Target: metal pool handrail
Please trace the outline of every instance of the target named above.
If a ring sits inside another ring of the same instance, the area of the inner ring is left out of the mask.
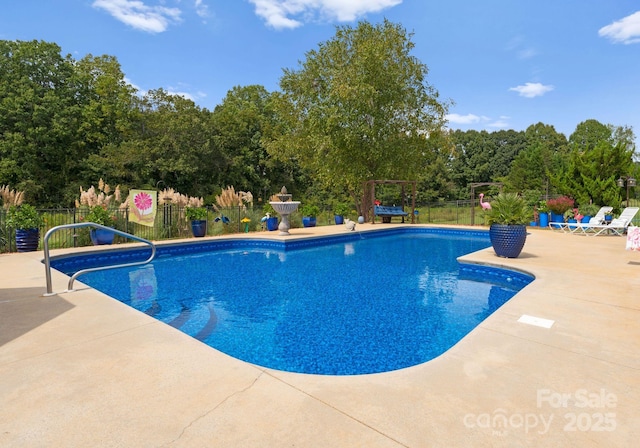
[[[101,229],[110,231],[121,236],[141,242],[150,245],[151,249],[151,254],[148,260],[137,262],[83,269],[72,275],[68,284],[68,288],[65,292],[69,292],[73,291],[73,284],[76,278],[81,275],[90,272],[125,267],[137,266],[149,263],[155,258],[156,252],[156,248],[155,244],[147,240],[107,226],[91,222],[78,223],[61,225],[52,228],[46,233],[43,240],[44,258],[47,291],[44,296],[54,295],[52,288],[51,269],[48,242],[50,235],[57,231],[66,228],[95,227]]]

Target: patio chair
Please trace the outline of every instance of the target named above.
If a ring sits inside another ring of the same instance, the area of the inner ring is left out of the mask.
[[[577,231],[581,231],[580,225],[590,226],[603,225],[605,224],[605,215],[610,214],[614,207],[608,206],[602,206],[599,210],[588,222],[584,223],[573,223],[569,226],[567,222],[566,229],[573,233]]]
[[[627,228],[631,223],[633,219],[640,209],[639,207],[626,207],[622,212],[618,218],[614,218],[609,224],[599,224],[591,225],[590,223],[576,224],[578,227],[574,233],[576,233],[579,229],[581,234],[597,236],[603,234],[612,234],[620,236],[627,230]]]
[[[554,227],[550,228],[560,229],[564,232],[568,232],[573,233],[580,230],[580,224],[587,226],[604,225],[605,215],[609,213],[614,209],[610,206],[603,206],[598,211],[595,216],[591,217],[587,223],[565,223],[567,222],[559,223],[553,222]]]

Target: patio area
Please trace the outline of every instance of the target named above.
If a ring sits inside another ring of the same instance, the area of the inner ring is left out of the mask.
[[[341,377],[295,374],[258,367],[229,357],[172,328],[78,282],[75,292],[42,297],[46,290],[42,252],[0,255],[0,447],[64,446],[69,447],[216,447],[405,447],[634,446],[640,438],[640,281],[640,253],[625,251],[625,238],[613,236],[586,237],[532,228],[521,256],[516,259],[499,259],[490,248],[463,257],[464,261],[512,268],[536,275],[536,279],[446,353],[424,364],[388,373]],[[300,238],[347,231],[343,226],[292,229],[290,237],[276,237],[272,233],[240,234],[233,237]],[[53,270],[53,291],[65,291],[69,278]],[[357,230],[365,232],[403,224],[363,224]],[[529,323],[520,322],[523,315],[530,316]]]

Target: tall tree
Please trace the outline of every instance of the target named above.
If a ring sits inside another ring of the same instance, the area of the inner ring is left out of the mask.
[[[61,48],[55,44],[38,41],[0,41],[0,184],[10,184],[20,190],[24,190],[28,201],[39,204],[53,205],[62,200],[60,193],[69,181],[73,166],[78,156],[72,149],[78,138],[78,128],[81,121],[81,108],[74,82],[74,65],[70,56],[64,57],[60,54]]]
[[[338,27],[335,36],[307,53],[300,70],[286,70],[280,82],[282,92],[274,97],[274,105],[283,121],[267,146],[272,156],[287,160],[295,159],[328,189],[336,188],[350,193],[357,205],[361,197],[363,181],[388,178],[417,179],[424,155],[424,142],[428,135],[442,127],[447,105],[439,101],[437,92],[426,80],[428,67],[410,54],[414,46],[410,35],[400,26],[386,20],[377,26],[361,21],[355,29],[348,26]]]
[[[172,95],[161,89],[149,91],[143,99],[141,128],[143,144],[136,143],[145,153],[137,153],[144,157],[151,183],[162,181],[166,187],[170,187],[190,196],[204,196],[212,194],[220,183],[224,165],[224,159],[213,138],[210,112],[195,105],[193,101],[178,95]]]
[[[256,198],[261,198],[266,201],[271,195],[279,191],[285,183],[293,192],[298,188],[298,180],[291,173],[296,172],[295,168],[286,166],[281,162],[270,157],[264,145],[263,138],[266,128],[272,127],[276,117],[269,105],[271,94],[261,85],[252,85],[243,87],[238,86],[229,91],[221,104],[214,109],[211,119],[215,142],[224,156],[225,183],[233,186],[238,190],[251,191]]]
[[[630,174],[635,175],[633,134],[629,128],[617,128],[611,125],[605,125],[593,120],[588,120],[577,125],[575,132],[569,137],[570,151],[567,164],[552,180],[560,191],[575,198],[580,204],[593,203],[600,205],[620,206],[622,200],[620,188],[616,184],[617,179],[621,176]]]
[[[567,153],[566,138],[562,133],[558,133],[553,126],[540,123],[528,127],[524,133],[526,144],[525,149],[518,153],[512,164],[508,174],[504,179],[505,184],[510,190],[522,192],[527,191],[537,191],[542,195],[549,195],[551,191],[551,175],[559,171],[563,165]]]

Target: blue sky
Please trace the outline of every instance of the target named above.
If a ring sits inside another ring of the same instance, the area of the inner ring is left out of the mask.
[[[261,84],[269,91],[277,90],[283,68],[296,69],[308,51],[335,35],[335,25],[356,25],[359,19],[377,23],[386,18],[413,32],[414,55],[429,67],[428,81],[440,92],[441,98],[454,101],[448,118],[450,129],[521,130],[540,121],[569,136],[580,122],[592,118],[607,124],[633,127],[635,134],[640,133],[640,2],[636,0],[482,0],[177,0],[5,0],[0,15],[0,40],[43,40],[60,44],[63,53],[79,59],[88,54],[116,56],[128,81],[142,92],[159,88],[186,96],[211,111],[235,85]]]

